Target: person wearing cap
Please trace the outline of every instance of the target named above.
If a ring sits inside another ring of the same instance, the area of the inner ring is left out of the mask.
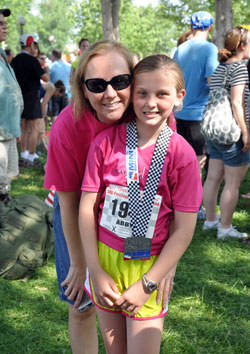
[[[0,46],[0,88],[1,86],[0,95],[0,131],[0,199],[1,201],[6,199],[10,190],[11,182],[11,178],[17,176],[19,172],[18,165],[18,154],[16,142],[16,138],[21,135],[20,124],[20,120],[23,107],[23,100],[21,90],[16,78],[15,74],[7,59],[5,51]],[[9,9],[0,9],[0,43],[6,40],[7,23],[5,17],[9,17],[11,13]]]
[[[182,68],[184,75],[186,90],[186,95],[183,102],[183,109],[175,113],[177,124],[177,132],[185,138],[195,150],[197,158],[202,168],[205,158],[204,152],[205,139],[200,132],[200,121],[201,123],[204,108],[208,100],[209,92],[209,83],[212,75],[218,64],[218,51],[215,45],[207,41],[209,33],[211,32],[213,24],[213,18],[208,12],[200,11],[193,14],[191,18],[191,28],[193,36],[190,40],[186,41],[179,46],[174,54],[174,58]]]
[[[36,164],[38,156],[36,153],[36,147],[40,130],[40,120],[42,116],[40,98],[40,79],[48,83],[49,78],[48,74],[43,70],[38,60],[33,56],[34,50],[34,37],[29,34],[22,34],[19,41],[22,49],[20,54],[19,54],[13,59],[11,64],[15,72],[16,76],[21,88],[24,100],[24,108],[21,119],[21,137],[20,146],[21,158],[28,161],[32,164]]]

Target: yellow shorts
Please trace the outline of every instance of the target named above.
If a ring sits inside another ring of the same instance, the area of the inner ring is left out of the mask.
[[[99,257],[102,268],[110,275],[115,282],[121,294],[131,285],[141,279],[143,274],[147,272],[153,265],[157,259],[158,256],[153,256],[148,260],[132,260],[124,261],[123,258],[124,254],[113,249],[98,241]],[[142,320],[158,318],[166,315],[168,311],[168,307],[163,308],[162,303],[158,304],[156,303],[157,291],[154,291],[139,312],[132,318],[138,320]],[[87,272],[87,278],[85,284],[85,289],[92,299],[96,306],[103,310],[110,312],[115,312],[124,314],[125,316],[129,316],[129,312],[122,309],[114,309],[103,306],[97,303],[91,279]]]

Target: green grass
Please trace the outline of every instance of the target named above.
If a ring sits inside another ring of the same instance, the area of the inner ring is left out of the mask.
[[[237,240],[231,240],[223,241],[217,240],[215,231],[201,232],[202,222],[198,221],[194,237],[189,248],[179,263],[175,280],[175,285],[165,322],[161,353],[174,354],[248,354],[250,349],[250,248]],[[71,353],[68,337],[67,322],[67,307],[64,303],[59,301],[54,257],[50,258],[48,265],[36,270],[28,281],[9,281],[0,279],[0,354],[38,353],[43,354],[67,354]],[[28,193],[35,194],[44,200],[48,192],[42,189],[44,170],[37,168],[22,170],[18,178],[12,183],[12,195],[18,195]],[[250,201],[240,198],[233,221],[239,230],[250,233]],[[250,170],[240,188],[240,193],[250,192]],[[100,336],[100,354],[104,354],[103,342]]]

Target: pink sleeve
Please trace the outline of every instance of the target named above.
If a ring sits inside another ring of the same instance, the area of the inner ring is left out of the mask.
[[[84,174],[80,170],[80,166],[84,157],[84,154],[77,156],[76,152],[71,141],[73,133],[71,122],[73,120],[70,108],[66,108],[58,117],[53,126],[50,133],[48,154],[47,157],[44,186],[46,189],[70,192],[76,191],[76,190],[80,191],[82,177],[79,176]],[[64,123],[68,121],[68,126]]]
[[[73,154],[70,148],[59,139],[51,134],[49,144],[49,148],[47,157],[45,178],[44,185],[46,189],[56,190],[69,192],[77,190],[80,190],[80,184],[79,177],[77,171],[77,166],[74,159]]]
[[[176,134],[178,137],[178,144],[175,149],[174,154],[174,165],[170,175],[171,193],[171,197],[173,205],[174,210],[186,212],[196,212],[199,210],[202,200],[202,185],[200,176],[200,172],[197,159],[194,151],[192,148],[183,138]]]

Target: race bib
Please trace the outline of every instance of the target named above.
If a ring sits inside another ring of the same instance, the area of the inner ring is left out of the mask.
[[[100,225],[110,231],[114,233],[119,237],[124,238],[132,237],[132,233],[130,223],[131,221],[129,213],[128,192],[128,188],[123,186],[111,185],[106,189],[106,194],[104,204]],[[145,236],[150,239],[153,237],[156,223],[162,199],[162,197],[156,194],[155,198],[147,232]],[[140,190],[141,200],[143,196],[143,191]]]

